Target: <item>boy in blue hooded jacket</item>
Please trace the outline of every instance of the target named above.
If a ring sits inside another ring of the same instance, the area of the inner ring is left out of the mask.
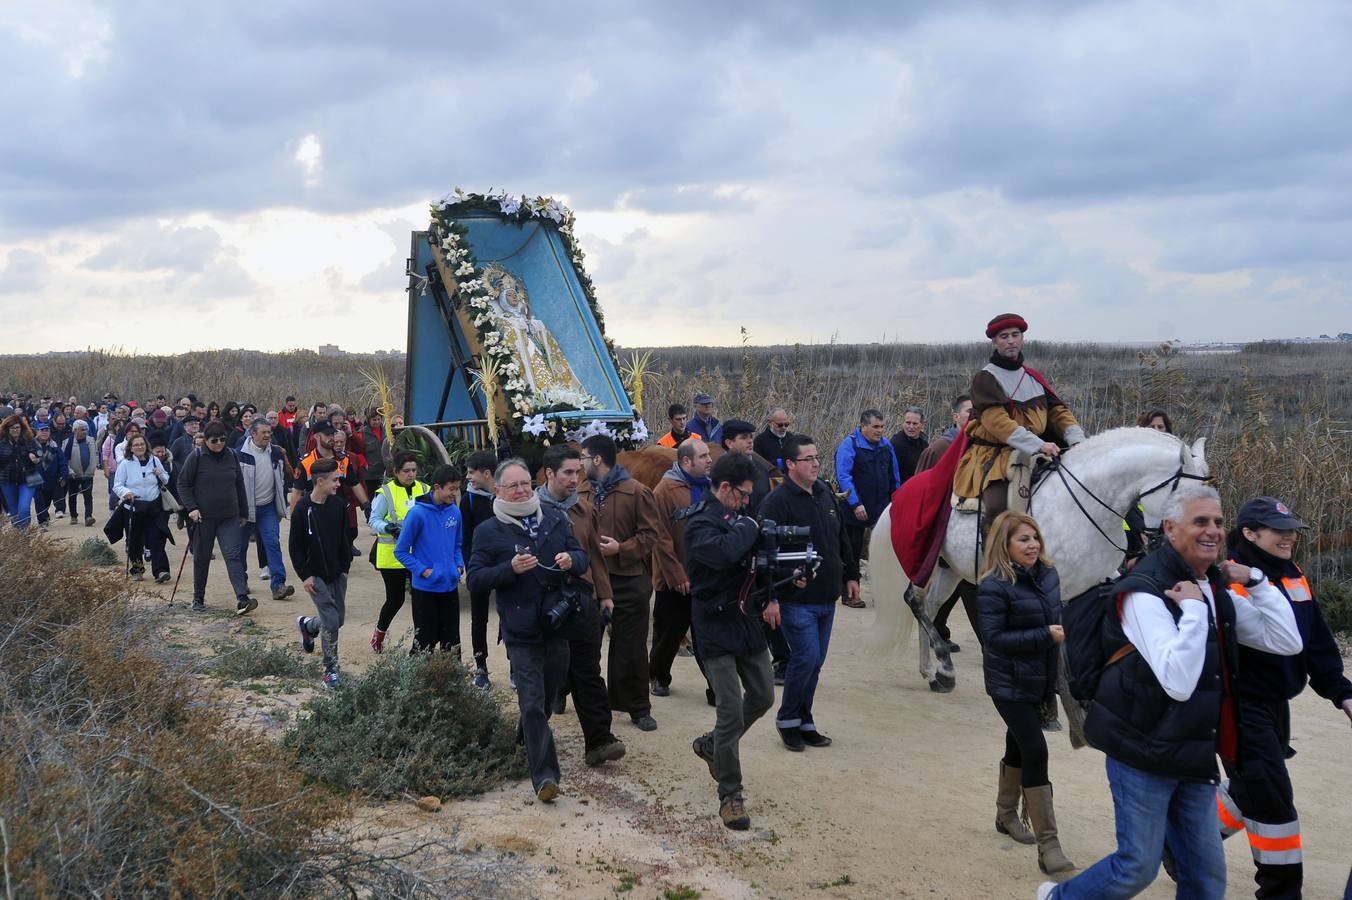
[[[430,492],[419,497],[405,517],[394,552],[395,558],[411,572],[414,637],[413,652],[429,651],[439,647],[460,654],[458,583],[464,569],[462,550],[462,520],[457,500],[463,475],[454,465],[440,465],[432,474]]]

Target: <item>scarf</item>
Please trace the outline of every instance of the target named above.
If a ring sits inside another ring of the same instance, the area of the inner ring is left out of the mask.
[[[703,492],[711,486],[711,480],[707,476],[696,478],[691,476],[682,468],[679,459],[673,463],[671,470],[663,473],[662,479],[680,481],[686,484],[691,492],[691,498],[690,505],[693,506],[701,501]]]
[[[516,502],[495,498],[493,508],[495,518],[505,524],[519,528],[534,537],[535,529],[532,524],[521,520],[539,518],[541,508],[539,495],[533,493],[528,500]]]
[[[576,491],[571,492],[568,497],[562,500],[556,499],[549,490],[547,485],[542,485],[536,489],[536,494],[541,504],[554,508],[567,515],[568,511],[578,503],[579,497]]]
[[[1006,359],[996,352],[993,352],[990,359],[991,364],[1003,369],[1011,371],[1015,371],[1024,366],[1024,357],[1021,352],[1015,361],[1011,361]]]
[[[589,479],[594,491],[597,510],[602,509],[607,495],[617,484],[631,477],[623,465],[616,464],[599,482],[594,479]]]
[[[1292,560],[1284,560],[1265,551],[1245,538],[1241,538],[1239,542],[1230,549],[1232,558],[1244,565],[1260,569],[1272,584],[1279,585],[1285,577],[1300,579],[1302,573]]]

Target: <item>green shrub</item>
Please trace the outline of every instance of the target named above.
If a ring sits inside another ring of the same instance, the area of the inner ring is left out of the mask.
[[[200,670],[219,678],[234,681],[244,681],[271,676],[300,679],[319,679],[321,666],[314,659],[302,657],[290,649],[259,638],[254,638],[244,642],[231,638],[213,644],[215,656],[204,659],[199,666]]]
[[[1331,629],[1352,638],[1352,585],[1330,579],[1324,579],[1315,590],[1320,608]]]
[[[107,542],[101,539],[91,537],[82,542],[74,552],[74,558],[95,566],[119,566],[122,561],[119,556]]]
[[[444,799],[479,794],[525,772],[524,759],[515,742],[515,725],[506,721],[494,698],[471,685],[465,668],[448,655],[414,656],[387,653],[361,676],[346,676],[336,693],[316,696],[305,704],[306,715],[285,735],[285,744],[296,751],[302,769],[339,790],[355,790],[377,798],[433,794]]]

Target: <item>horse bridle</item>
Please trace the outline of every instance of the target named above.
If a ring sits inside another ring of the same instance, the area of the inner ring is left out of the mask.
[[[1058,456],[1050,463],[1049,468],[1056,473],[1079,510],[1101,536],[1116,549],[1126,553],[1128,548],[1116,544],[1115,540],[1099,526],[1093,517],[1080,501],[1067,480],[1067,476],[1089,497],[1114,516],[1116,521],[1125,521],[1126,514],[1118,512],[1087,488],[1079,478],[1065,466],[1062,456]],[[1170,495],[1176,490],[1183,479],[1209,482],[1211,477],[1184,472],[1185,464],[1181,464],[1175,473],[1139,495],[1138,502],[1168,486]],[[1031,515],[1032,501],[1042,483],[1046,481],[1045,477],[1034,488],[1029,498],[1029,509]],[[1161,529],[1147,529],[1144,532],[1147,538]]]

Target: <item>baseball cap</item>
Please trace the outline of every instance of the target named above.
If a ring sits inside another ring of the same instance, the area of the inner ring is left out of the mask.
[[[1309,528],[1307,524],[1293,515],[1288,507],[1275,497],[1259,496],[1246,501],[1238,514],[1237,521],[1239,525],[1258,525],[1281,530],[1295,530]]]
[[[710,404],[715,402],[713,396],[705,392],[699,392],[694,395],[692,402],[695,404]]]

